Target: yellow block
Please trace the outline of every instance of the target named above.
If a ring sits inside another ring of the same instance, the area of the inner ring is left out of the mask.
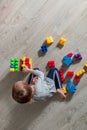
[[[82,69],[76,73],[76,76],[80,76],[86,72],[84,69]]]
[[[27,66],[24,64],[22,64],[22,67],[25,68]]]
[[[22,60],[24,62],[26,58],[27,57],[23,57]]]
[[[87,62],[83,65],[86,67],[87,67]]]
[[[16,70],[14,68],[10,68],[10,72],[14,72]]]
[[[65,87],[62,87],[62,91],[64,92],[65,95],[67,92],[67,91]]]
[[[52,36],[50,36],[46,38],[46,43],[48,44],[52,44],[54,42]]]
[[[58,43],[59,44],[63,46],[64,46],[67,41],[65,38],[61,37]]]
[[[32,70],[32,58],[29,59],[30,67]]]

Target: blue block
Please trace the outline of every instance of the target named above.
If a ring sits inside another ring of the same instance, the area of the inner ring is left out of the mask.
[[[11,63],[10,68],[14,68],[16,66],[12,64]]]
[[[74,93],[76,92],[77,88],[77,86],[73,84],[73,82],[72,81],[68,81],[66,88],[69,92]]]
[[[66,66],[70,66],[68,65],[72,64],[73,60],[72,61],[71,57],[65,56],[63,58],[63,62]]]
[[[46,46],[41,46],[41,52],[46,53],[48,51],[48,47],[45,45]]]

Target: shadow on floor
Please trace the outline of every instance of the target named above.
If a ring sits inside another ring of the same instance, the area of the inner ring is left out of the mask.
[[[27,130],[31,124],[32,124],[34,120],[38,118],[39,116],[43,111],[46,107],[47,106],[52,102],[55,101],[61,102],[62,101],[59,96],[55,94],[54,96],[50,98],[45,101],[42,101],[36,102],[32,104],[31,105],[27,103],[27,104],[22,105],[17,103],[12,99],[11,94],[12,85],[17,81],[20,80],[22,80],[28,75],[22,72],[17,72],[15,73],[8,73],[4,79],[0,82],[0,87],[1,85],[0,89],[1,95],[0,93],[0,98],[3,102],[2,106],[4,104],[9,104],[8,108],[6,112],[7,114],[6,119],[5,118],[5,117],[3,117],[6,122],[6,125],[4,125],[4,130],[25,130],[23,129]],[[8,100],[3,100],[6,96],[6,95],[8,96]],[[2,116],[4,111],[5,110],[2,110]],[[7,118],[8,120],[7,122],[7,120],[6,120]],[[8,124],[7,123],[8,122]]]

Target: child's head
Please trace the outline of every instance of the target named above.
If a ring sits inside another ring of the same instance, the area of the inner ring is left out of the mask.
[[[30,101],[32,97],[32,89],[26,82],[22,81],[20,81],[16,82],[13,86],[12,91],[12,95],[13,99],[17,101],[19,103],[26,103]]]

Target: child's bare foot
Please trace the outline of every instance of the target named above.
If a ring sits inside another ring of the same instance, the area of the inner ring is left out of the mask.
[[[62,99],[66,99],[66,96],[62,90],[63,89],[57,89],[57,91],[61,96]]]

